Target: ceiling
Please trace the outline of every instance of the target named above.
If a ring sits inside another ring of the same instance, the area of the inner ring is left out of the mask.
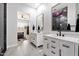
[[[32,8],[37,9],[40,5],[47,4],[53,6],[57,4],[58,3],[23,3],[23,5],[26,5]],[[21,2],[21,4],[22,4],[22,3]]]
[[[25,5],[29,5],[28,6],[33,8],[37,8],[42,4],[38,3],[28,3]]]

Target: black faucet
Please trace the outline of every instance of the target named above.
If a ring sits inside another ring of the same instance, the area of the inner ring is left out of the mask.
[[[61,34],[61,30],[62,24],[59,25],[58,36],[59,36],[63,35]]]
[[[60,29],[57,34],[57,36],[62,36],[61,31]]]
[[[57,31],[59,32],[58,35],[61,36],[61,30]]]

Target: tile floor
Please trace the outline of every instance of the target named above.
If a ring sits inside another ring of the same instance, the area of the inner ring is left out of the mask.
[[[23,42],[19,42],[18,46],[13,47],[8,49],[4,55],[5,56],[43,56],[43,47],[39,48],[34,47],[29,41],[30,40],[24,40]]]

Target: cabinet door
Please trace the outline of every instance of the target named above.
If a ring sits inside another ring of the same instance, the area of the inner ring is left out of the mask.
[[[75,44],[75,56],[79,56],[79,44]]]
[[[60,45],[61,53],[60,51],[61,56],[74,56],[74,43],[63,41],[61,41]]]

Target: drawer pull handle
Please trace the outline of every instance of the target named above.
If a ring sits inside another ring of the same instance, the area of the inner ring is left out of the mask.
[[[59,54],[61,57],[61,49],[59,49]]]
[[[49,44],[47,44],[47,50],[49,48]]]
[[[49,40],[45,38],[44,40]]]
[[[55,54],[55,52],[51,51],[51,53]]]
[[[55,41],[50,41],[53,43],[55,43]]]
[[[51,47],[55,49],[54,45],[53,47],[52,45]]]
[[[69,48],[69,46],[63,44],[63,47]]]

